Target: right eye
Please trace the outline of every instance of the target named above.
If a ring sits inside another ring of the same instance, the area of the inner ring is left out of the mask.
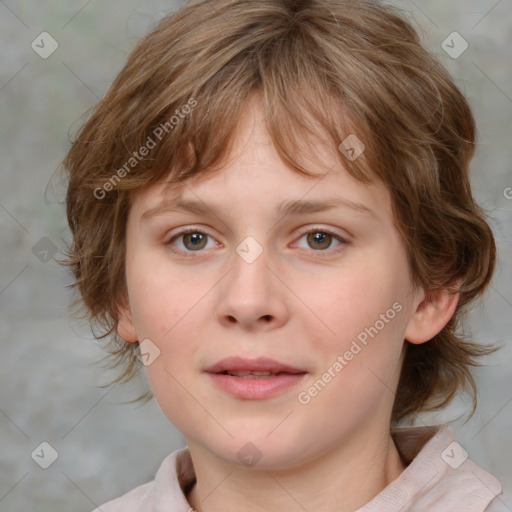
[[[180,231],[172,236],[172,237],[166,244],[172,252],[186,255],[188,257],[186,253],[199,252],[207,246],[208,238],[212,238],[211,236],[197,228],[190,227]],[[177,249],[174,242],[182,238],[182,248]],[[217,242],[214,242],[214,246],[216,246]]]

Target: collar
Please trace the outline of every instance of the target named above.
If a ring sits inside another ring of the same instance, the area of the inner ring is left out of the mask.
[[[398,450],[408,465],[398,478],[393,481],[368,503],[354,512],[482,512],[495,497],[503,491],[499,481],[467,458],[467,453],[456,441],[448,426],[443,425],[420,427],[404,427],[392,429],[391,433]],[[186,497],[187,492],[195,482],[196,477],[189,449],[185,447],[170,454],[162,463],[155,476],[154,480],[133,490],[123,497],[112,501],[113,508],[101,507],[103,512],[192,512]]]

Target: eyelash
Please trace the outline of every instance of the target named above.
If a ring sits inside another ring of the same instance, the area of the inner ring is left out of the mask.
[[[194,251],[188,251],[176,250],[171,244],[180,237],[187,234],[193,233],[197,233],[205,235],[212,239],[214,238],[206,232],[199,228],[193,226],[184,229],[173,235],[165,244],[171,252],[186,257],[194,257],[194,253],[200,253],[205,251],[200,250]],[[298,235],[297,241],[299,240],[305,235],[312,233],[320,233],[329,235],[338,240],[341,244],[336,248],[331,250],[327,249],[317,250],[312,249],[310,250],[316,253],[323,253],[328,252],[333,253],[337,253],[343,249],[343,246],[348,244],[349,242],[338,234],[328,229],[316,227],[302,232]]]

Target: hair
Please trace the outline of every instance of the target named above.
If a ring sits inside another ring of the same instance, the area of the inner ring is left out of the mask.
[[[444,328],[428,342],[417,345],[405,342],[405,355],[391,418],[394,423],[423,411],[435,411],[446,405],[461,388],[472,396],[473,413],[476,407],[476,385],[469,366],[479,366],[478,358],[496,349],[472,341],[460,331],[469,305],[485,291],[495,268],[496,250],[493,234],[470,189],[469,164],[475,149],[475,124],[471,109],[445,68],[421,44],[417,32],[397,9],[377,1],[325,0],[201,0],[188,2],[179,10],[163,19],[135,47],[103,99],[96,106],[79,131],[62,163],[69,179],[66,201],[68,223],[73,237],[62,264],[71,267],[79,296],[73,304],[84,311],[96,338],[108,340],[112,366],[122,368],[114,382],[128,382],[141,368],[133,349],[136,344],[126,342],[117,335],[118,305],[127,303],[125,268],[127,218],[135,193],[163,179],[176,188],[192,177],[207,177],[231,152],[239,121],[251,97],[259,98],[269,132],[280,158],[294,171],[318,180],[301,162],[301,156],[316,144],[332,145],[346,171],[365,184],[380,179],[390,190],[395,225],[406,243],[409,271],[415,286],[422,286],[426,293],[447,289],[460,295],[456,310]],[[352,160],[336,148],[352,133],[366,146],[360,157]]]

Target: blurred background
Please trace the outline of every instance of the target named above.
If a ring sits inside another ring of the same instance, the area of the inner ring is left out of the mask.
[[[179,8],[180,2],[157,0],[45,0],[1,0],[0,5],[0,351],[0,510],[8,512],[85,512],[151,479],[166,454],[185,445],[185,439],[164,417],[154,400],[143,406],[123,403],[135,398],[146,385],[144,377],[128,386],[102,387],[114,376],[98,364],[104,354],[86,326],[71,318],[69,310],[71,277],[55,261],[69,237],[63,202],[65,185],[53,176],[86,112],[103,96],[137,40],[164,15]],[[506,489],[501,498],[503,511],[512,510],[512,189],[511,151],[512,85],[510,54],[512,39],[512,0],[414,1],[389,2],[404,8],[419,30],[426,46],[441,59],[473,106],[479,130],[479,146],[471,168],[474,194],[486,211],[497,238],[499,259],[496,275],[485,298],[470,312],[473,337],[485,343],[503,343],[502,351],[486,359],[486,366],[475,371],[479,392],[479,408],[473,418],[465,423],[459,417],[468,411],[468,402],[458,398],[444,413],[424,416],[418,424],[450,422],[457,438],[475,462],[500,479]]]

